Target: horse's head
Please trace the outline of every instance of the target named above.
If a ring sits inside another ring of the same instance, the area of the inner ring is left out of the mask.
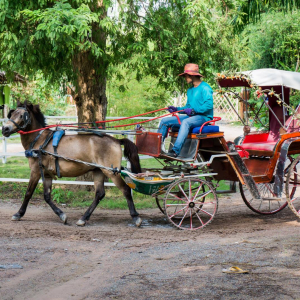
[[[27,101],[23,103],[18,102],[18,105],[16,109],[14,109],[10,110],[7,116],[8,120],[3,126],[2,128],[2,132],[3,136],[8,137],[12,134],[16,132],[21,130],[25,131],[30,126],[31,122],[31,111],[34,106],[30,103],[27,104]]]
[[[26,107],[18,107],[14,110],[10,110],[7,117],[8,121],[4,124],[2,128],[2,132],[3,136],[8,137],[12,134],[20,130],[25,130],[29,126],[31,122],[31,118],[29,113]]]

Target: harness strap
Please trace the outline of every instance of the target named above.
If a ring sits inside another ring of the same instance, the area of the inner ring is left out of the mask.
[[[37,155],[35,151],[34,149],[33,151],[33,148],[39,138],[40,138],[41,134],[45,131],[43,130],[39,132],[39,133],[32,142],[31,142],[28,150],[25,150],[25,154],[26,158],[33,157],[37,157]]]
[[[8,120],[13,123],[17,128],[19,130],[23,129],[23,128],[19,126],[16,122],[11,119]]]
[[[121,172],[120,171],[117,167],[114,168],[113,166],[109,167],[105,167],[105,166],[94,163],[90,163],[76,159],[73,159],[56,154],[49,152],[45,150],[41,150],[41,153],[44,154],[48,154],[53,156],[59,158],[63,159],[67,161],[71,161],[84,164],[88,166],[92,166],[100,169],[104,169],[113,172],[114,176],[115,175]]]
[[[65,130],[58,130],[54,133],[53,140],[53,144],[54,154],[58,155],[57,148],[59,143],[62,137],[65,133]],[[59,165],[58,158],[59,157],[55,157],[55,163],[56,173],[59,179],[60,178],[61,178]]]
[[[44,149],[48,144],[52,138],[54,133],[53,131],[50,131],[45,140],[43,144],[39,147],[38,156],[39,162],[39,166],[41,174],[42,179],[43,183],[45,179],[44,174],[44,165],[42,163],[42,154],[44,153]]]

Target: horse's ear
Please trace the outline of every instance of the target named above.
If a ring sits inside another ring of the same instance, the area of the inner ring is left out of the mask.
[[[24,102],[24,106],[26,109],[27,105],[27,100],[25,100]]]
[[[21,102],[18,100],[17,101],[17,106],[19,106]]]

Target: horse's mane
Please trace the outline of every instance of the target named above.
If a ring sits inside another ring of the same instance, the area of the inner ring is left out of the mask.
[[[18,107],[23,107],[27,109],[29,111],[31,111],[38,123],[39,122],[44,128],[47,125],[43,113],[42,113],[38,104],[36,105],[35,105],[28,101],[26,101],[23,103],[19,102],[17,106]]]

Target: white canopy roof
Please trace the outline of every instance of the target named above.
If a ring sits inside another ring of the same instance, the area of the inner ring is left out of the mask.
[[[268,86],[282,86],[295,89],[300,91],[300,73],[296,72],[280,70],[276,69],[268,68],[264,69],[259,69],[251,71],[245,71],[240,73],[250,76],[251,80],[257,85],[261,87]]]

